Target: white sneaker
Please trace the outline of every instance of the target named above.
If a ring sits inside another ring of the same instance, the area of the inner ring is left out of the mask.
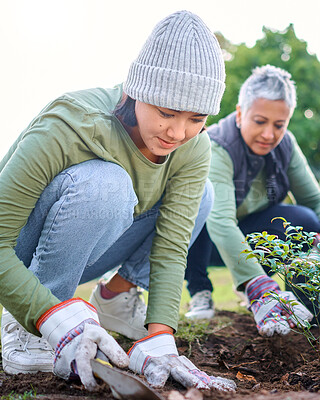
[[[45,372],[52,372],[53,368],[54,352],[48,342],[44,339],[27,332],[15,319],[7,310],[3,309],[1,324],[2,361],[3,370],[8,374],[29,373],[35,373],[40,371]]]
[[[189,304],[189,311],[185,315],[186,318],[193,319],[209,319],[213,318],[215,312],[214,309],[214,304],[211,295],[211,293],[208,289],[203,291],[197,292],[194,296],[193,295]]]
[[[148,333],[144,326],[147,308],[142,297],[142,292],[135,287],[130,289],[129,292],[123,292],[111,299],[105,299],[101,297],[101,284],[105,284],[100,282],[96,287],[92,293],[89,301],[97,310],[99,318],[101,324],[106,330],[110,330],[121,334],[133,340],[138,340],[148,335]]]

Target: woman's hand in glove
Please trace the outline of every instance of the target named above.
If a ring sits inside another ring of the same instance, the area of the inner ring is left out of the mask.
[[[58,376],[64,379],[68,379],[74,374],[78,375],[81,381],[88,390],[93,390],[99,386],[93,376],[90,360],[95,358],[98,348],[102,351],[112,363],[121,368],[128,366],[129,362],[128,356],[115,340],[100,325],[96,310],[92,305],[79,298],[65,301],[49,309],[46,313],[41,316],[37,322],[37,328],[55,350],[54,373]]]
[[[209,376],[205,373],[197,368],[190,360],[183,356],[179,356],[175,343],[174,337],[170,332],[163,331],[146,337],[136,342],[128,352],[130,359],[129,369],[140,374],[144,374],[148,382],[152,387],[159,388],[163,387],[170,376],[186,388],[194,387],[200,389],[209,389],[214,388],[223,391],[235,391],[236,385],[234,381],[219,377]]]
[[[273,336],[275,332],[281,335],[285,335],[289,333],[291,329],[300,324],[305,327],[306,321],[310,321],[314,317],[305,306],[299,302],[293,293],[288,291],[281,291],[279,285],[272,279],[265,275],[260,275],[247,283],[246,288],[246,295],[248,299],[249,307],[253,314],[258,331],[262,336]]]

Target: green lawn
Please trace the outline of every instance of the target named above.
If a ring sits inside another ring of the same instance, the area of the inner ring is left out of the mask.
[[[214,287],[213,298],[216,308],[220,310],[239,311],[245,309],[240,304],[242,300],[234,293],[232,286],[232,281],[230,273],[227,268],[221,267],[209,267],[209,275]],[[75,294],[75,297],[80,297],[88,301],[92,290],[96,285],[97,281],[91,281],[87,283],[79,286]],[[180,311],[182,315],[187,311],[188,303],[190,299],[189,293],[186,288],[186,281],[183,288]],[[276,279],[283,290],[283,284],[277,277]],[[147,292],[144,292],[145,301],[147,301]],[[0,304],[0,314],[1,316],[2,308]]]
[[[210,278],[213,283],[214,289],[213,297],[215,304],[216,308],[220,309],[238,311],[241,300],[234,292],[233,293],[231,276],[229,272],[226,268],[216,267],[209,267],[209,274]],[[76,292],[76,296],[78,296],[88,301],[91,291],[96,286],[96,281],[92,281],[90,282],[79,286]],[[189,293],[186,288],[186,283],[185,281],[182,294],[181,307],[181,313],[185,313],[187,310],[187,304],[190,299]],[[147,302],[147,292],[145,292],[145,298]]]
[[[216,308],[220,310],[240,311],[245,309],[243,305],[242,300],[237,296],[233,290],[233,285],[230,272],[224,267],[209,267],[209,276],[214,287],[213,298]],[[79,286],[76,292],[76,295],[88,301],[92,290],[96,286],[96,281],[92,281],[90,282]],[[186,282],[184,282],[180,310],[181,314],[184,314],[187,310],[190,297],[188,290],[186,288]],[[274,276],[275,280],[279,283],[280,287],[284,290],[284,286],[280,279],[276,276]],[[147,292],[144,292],[145,301],[147,302]]]

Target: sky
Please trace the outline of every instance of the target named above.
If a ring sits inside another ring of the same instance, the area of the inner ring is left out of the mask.
[[[252,47],[263,35],[262,26],[278,30],[283,30],[293,23],[297,37],[308,42],[308,50],[320,59],[320,0],[218,0],[91,0],[0,0],[0,106],[1,120],[0,143],[0,160],[19,134],[47,103],[65,92],[95,87],[111,87],[125,80],[130,64],[137,56],[143,44],[157,22],[171,13],[183,9],[191,11],[199,15],[213,32],[220,31],[227,39],[236,44],[243,43]]]

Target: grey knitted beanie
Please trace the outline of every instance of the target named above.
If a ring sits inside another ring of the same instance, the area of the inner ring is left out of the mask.
[[[215,115],[219,112],[221,99],[225,88],[225,69],[221,50],[218,41],[201,19],[196,15],[187,11],[180,11],[170,15],[158,23],[147,40],[138,57],[131,65],[124,90],[129,96],[142,102],[179,111],[190,111],[198,113]]]

